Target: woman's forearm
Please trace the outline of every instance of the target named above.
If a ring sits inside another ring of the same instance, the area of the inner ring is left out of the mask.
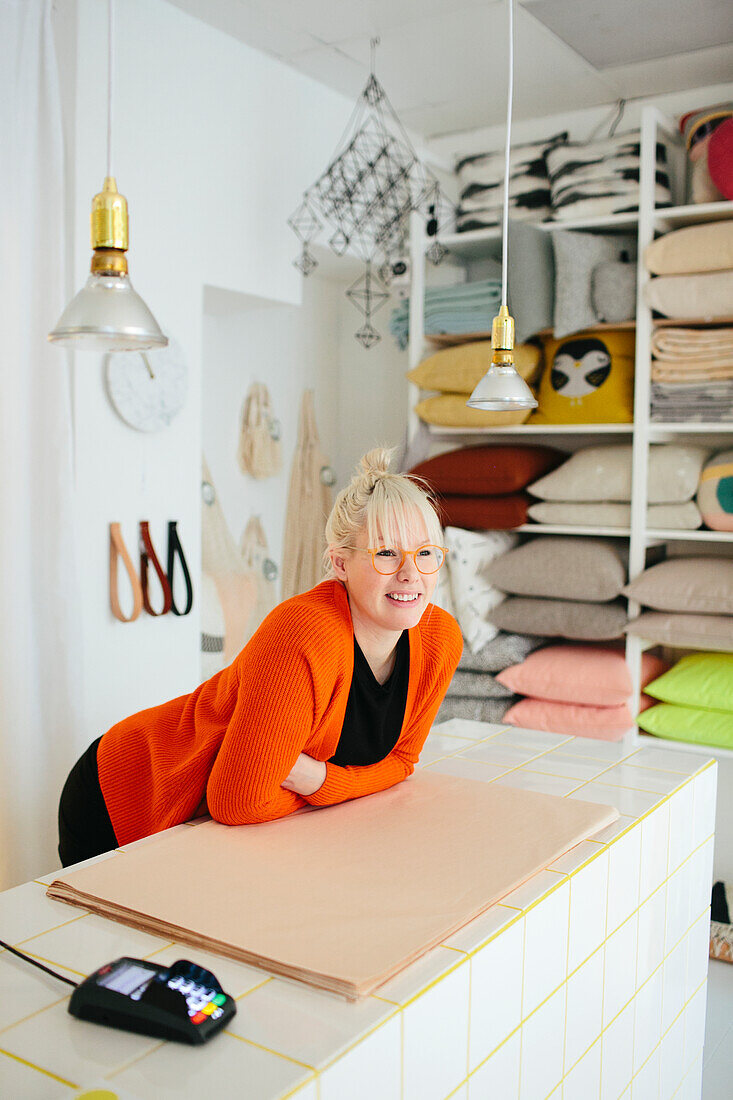
[[[282,782],[281,786],[303,796],[312,795],[320,788],[325,780],[327,771],[325,762],[316,760],[302,752],[286,779]]]

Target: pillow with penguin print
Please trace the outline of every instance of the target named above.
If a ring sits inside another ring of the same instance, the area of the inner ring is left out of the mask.
[[[634,372],[634,352],[635,336],[633,331],[614,329],[592,329],[563,339],[544,338],[545,364],[538,395],[539,406],[529,423],[561,424],[574,423],[631,423],[633,418]]]

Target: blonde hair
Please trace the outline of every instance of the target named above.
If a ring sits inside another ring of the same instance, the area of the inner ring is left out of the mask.
[[[418,479],[388,472],[395,450],[379,446],[363,456],[349,484],[338,494],[325,528],[326,546],[324,565],[326,578],[334,575],[329,551],[353,546],[360,532],[366,529],[369,546],[377,546],[380,540],[396,546],[407,546],[417,519],[421,520],[426,530],[426,542],[442,546],[441,526],[430,490],[421,487]]]

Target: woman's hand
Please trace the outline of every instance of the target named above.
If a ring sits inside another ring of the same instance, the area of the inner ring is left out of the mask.
[[[325,780],[327,772],[326,763],[315,759],[301,752],[288,777],[281,783],[282,787],[304,796],[312,795],[320,788]]]

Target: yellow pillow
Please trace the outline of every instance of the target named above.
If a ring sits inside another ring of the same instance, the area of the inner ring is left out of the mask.
[[[523,424],[528,418],[530,410],[523,410],[507,412],[496,412],[472,409],[466,405],[467,394],[444,393],[424,399],[416,405],[415,410],[419,418],[429,424],[446,427],[491,427],[510,426]]]
[[[532,418],[533,423],[555,424],[576,423],[629,423],[633,421],[634,367],[634,351],[635,335],[632,330],[596,329],[556,340],[551,338],[543,339],[546,364],[539,387],[539,408]]]
[[[453,346],[437,352],[425,359],[416,367],[407,373],[407,378],[424,390],[435,390],[443,392],[471,394],[491,365],[491,341],[480,341]],[[515,349],[515,367],[525,381],[531,383],[537,381],[541,368],[541,348],[532,345],[520,344]]]

